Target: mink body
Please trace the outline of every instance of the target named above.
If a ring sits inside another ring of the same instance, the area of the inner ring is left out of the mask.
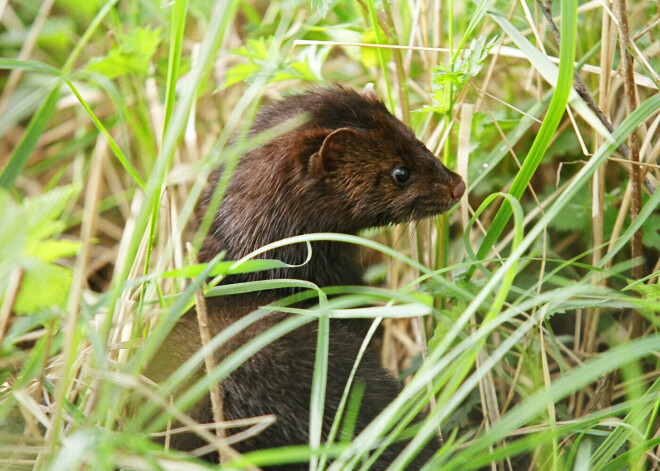
[[[460,177],[449,170],[371,93],[360,93],[336,86],[295,95],[261,110],[250,131],[250,137],[304,112],[307,122],[241,157],[200,253],[200,261],[208,261],[224,249],[227,260],[236,260],[265,245],[290,236],[319,232],[357,233],[361,229],[420,219],[447,211],[464,193],[465,185]],[[275,413],[277,422],[253,438],[233,445],[240,452],[282,446],[307,444],[309,440],[309,404],[317,337],[317,322],[305,325],[267,346],[237,368],[222,383],[223,407],[226,421]],[[226,281],[233,283],[264,279],[293,278],[306,280],[321,286],[364,284],[356,246],[335,242],[313,242],[311,260],[302,266],[230,276]],[[322,438],[327,436],[346,383],[362,341],[361,330],[347,320],[331,322],[328,376]],[[356,435],[398,395],[398,386],[381,364],[376,352],[368,348],[354,380],[366,384],[355,428]],[[188,313],[178,322],[145,372],[152,380],[161,381],[200,347],[199,332],[194,311]],[[217,334],[237,319],[283,296],[286,292],[255,292],[207,299],[212,334]],[[215,353],[217,362],[255,336],[286,318],[285,314],[275,312],[237,335]],[[304,243],[269,251],[261,258],[276,258],[290,264],[301,264],[309,255]],[[209,398],[197,403],[188,413],[201,423],[213,422]],[[401,443],[390,446],[371,469],[385,469],[406,445]],[[205,212],[223,169],[214,172],[197,209],[200,215]],[[175,437],[172,443],[178,449],[191,449],[204,444],[193,434]],[[408,468],[417,470],[433,453],[438,443],[431,442]],[[306,470],[308,463],[268,467],[268,469]]]

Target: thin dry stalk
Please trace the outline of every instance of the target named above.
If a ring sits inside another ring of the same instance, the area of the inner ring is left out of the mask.
[[[400,50],[392,50],[392,56],[394,60],[397,78],[399,85],[399,96],[402,114],[402,121],[406,124],[411,125],[410,108],[408,97],[406,90],[406,75],[404,69],[403,58]],[[388,40],[396,44],[400,43],[397,36],[396,28],[389,3],[387,2],[383,2],[385,12],[389,28],[389,32],[386,28]]]
[[[627,114],[630,115],[637,107],[636,89],[633,71],[634,66],[631,52],[632,48],[629,32],[625,0],[616,0],[615,5],[615,12],[619,26],[620,46],[623,72]],[[641,174],[638,136],[636,130],[629,135],[628,146],[630,150],[629,157],[632,163],[630,170],[630,178],[632,186],[631,209],[631,223],[637,218],[641,209]],[[642,228],[635,232],[631,241],[631,256],[633,260],[638,260],[643,256],[642,245]],[[631,326],[631,338],[639,337],[642,333],[643,329],[642,319],[637,313],[632,313]],[[641,264],[637,263],[633,266],[631,275],[633,279],[640,279],[643,275],[643,268]]]
[[[222,426],[224,419],[224,412],[221,387],[218,382],[209,388],[216,436],[220,439],[217,443],[221,461],[225,461],[230,458],[238,456],[238,453],[226,445],[221,445],[222,441],[227,439],[226,432]],[[207,346],[212,338],[209,326],[209,319],[203,290],[199,289],[195,294],[195,308],[197,316],[202,349]],[[207,353],[204,358],[207,374],[211,374],[215,368],[216,363],[212,353]],[[197,264],[197,262],[192,245],[188,242],[187,246],[189,257],[190,264]]]
[[[4,299],[0,308],[0,346],[2,342],[11,313],[19,291],[20,284],[23,274],[22,268],[16,267],[11,274],[4,295]]]
[[[485,422],[484,426],[487,431],[491,425],[499,422],[501,418],[501,413],[497,398],[497,394],[494,377],[492,371],[488,371],[479,381],[479,389],[484,415]],[[479,369],[481,368],[488,355],[486,347],[483,347],[478,353],[476,360],[476,368]],[[510,470],[512,465],[508,456],[506,461]],[[504,463],[500,462],[499,468],[503,470]],[[491,469],[496,469],[494,461],[491,465]],[[506,440],[500,443],[506,444]],[[494,448],[491,446],[491,450]]]
[[[601,39],[600,62],[602,66],[602,72],[599,76],[598,102],[601,106],[595,108],[600,111],[603,106],[601,122],[609,123],[607,107],[603,107],[609,100],[612,63],[615,49],[615,36],[611,30],[611,23],[609,14],[603,10],[601,17]],[[594,172],[591,188],[592,198],[592,229],[593,239],[592,266],[598,266],[602,257],[602,249],[604,241],[604,203],[605,177],[607,161]],[[580,344],[576,343],[575,352],[594,352],[596,345],[597,329],[600,317],[600,308],[589,308],[584,319],[583,339]],[[577,392],[576,403],[576,412],[580,414],[587,399],[584,390]],[[598,273],[591,281],[596,285],[605,285],[606,277]],[[594,132],[595,137],[594,141],[597,149],[602,144],[603,138],[598,133]]]
[[[457,155],[457,171],[463,178],[467,186],[470,140],[471,131],[475,105],[465,103],[461,105],[461,116],[460,120],[458,144]],[[460,204],[461,225],[464,233],[467,229],[469,221],[468,208],[468,196],[466,192],[461,199]]]
[[[173,429],[168,428],[166,432],[153,433],[152,436],[157,437],[165,436],[167,441],[172,433],[191,431],[201,438],[207,441],[215,448],[222,448],[224,451],[228,447],[222,443],[217,443],[221,440],[208,431],[206,427],[198,423],[187,414],[178,409],[145,384],[143,379],[123,373],[114,373],[107,376],[99,376],[99,378],[109,380],[115,384],[139,391],[143,395],[150,401],[154,403],[169,414],[184,427]],[[273,416],[261,416],[252,418],[220,424],[227,427],[247,425],[253,423],[258,424],[252,427],[248,430],[256,430],[256,433],[274,422]],[[254,471],[257,467],[249,466],[250,471]],[[237,433],[231,437],[238,441]],[[208,450],[204,447],[203,448],[209,453],[212,449]]]
[[[80,237],[81,243],[81,248],[76,260],[67,308],[67,316],[65,326],[65,337],[59,379],[56,387],[53,422],[47,432],[46,439],[51,454],[55,450],[63,418],[64,403],[70,384],[71,368],[74,362],[77,344],[75,338],[79,323],[80,307],[83,288],[86,283],[84,275],[88,261],[97,218],[99,213],[98,208],[101,190],[101,181],[103,162],[107,154],[107,142],[104,136],[99,136],[94,149],[86,189],[82,224]],[[39,458],[43,459],[44,455],[40,454]]]

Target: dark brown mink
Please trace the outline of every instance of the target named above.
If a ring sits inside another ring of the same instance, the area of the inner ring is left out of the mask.
[[[415,220],[445,212],[458,201],[466,189],[462,178],[448,169],[417,139],[412,131],[388,111],[373,92],[361,93],[341,87],[314,90],[290,97],[265,108],[259,113],[250,131],[253,135],[302,113],[308,116],[308,122],[241,157],[200,253],[199,261],[208,261],[224,249],[228,260],[236,260],[265,245],[291,236],[321,232],[355,234],[362,229]],[[312,259],[302,267],[271,270],[230,277],[231,282],[279,278],[294,278],[310,281],[322,286],[362,284],[362,271],[354,245],[328,241],[312,243]],[[264,254],[260,258],[275,258],[294,265],[302,264],[309,255],[305,244],[287,246]],[[199,214],[203,213],[223,170],[218,168],[212,175],[198,207]]]
[[[459,200],[466,189],[461,177],[446,168],[405,125],[389,113],[373,92],[361,93],[340,87],[318,89],[295,95],[262,109],[249,132],[251,136],[301,113],[307,113],[308,122],[241,157],[198,258],[206,262],[224,249],[227,260],[236,260],[268,243],[296,235],[318,232],[356,233],[361,229],[414,220],[444,212]],[[267,448],[309,443],[309,406],[317,337],[317,322],[300,327],[252,356],[221,383],[225,419],[230,420],[274,413],[278,421],[258,435],[233,446],[241,453]],[[314,242],[312,260],[300,267],[230,276],[227,281],[233,283],[264,279],[293,278],[307,280],[322,286],[364,284],[355,245],[332,242]],[[332,321],[331,325],[328,375],[322,438],[327,436],[346,383],[362,341],[361,330],[348,321]],[[355,434],[359,433],[398,395],[399,387],[380,363],[377,352],[369,348],[360,363],[355,380],[365,386],[356,421]],[[156,381],[161,381],[199,348],[200,342],[195,312],[188,312],[176,325],[148,367],[145,375]],[[281,291],[207,298],[211,333],[217,334],[237,319],[283,296]],[[214,353],[217,362],[255,336],[287,317],[277,311],[242,332]],[[273,250],[263,256],[300,265],[308,256],[306,245],[300,244]],[[209,398],[194,405],[188,414],[201,423],[213,422]],[[407,444],[399,442],[389,447],[371,469],[384,470]],[[174,437],[172,446],[187,451],[204,444],[199,438],[191,434]],[[204,213],[223,169],[214,171],[197,210]],[[406,469],[418,469],[430,458],[439,445],[433,440]],[[307,470],[309,463],[266,467],[270,470]]]

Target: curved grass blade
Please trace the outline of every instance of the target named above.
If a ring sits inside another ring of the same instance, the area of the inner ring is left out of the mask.
[[[509,191],[515,198],[520,199],[536,170],[560,122],[572,90],[574,65],[577,37],[577,0],[564,0],[562,4],[562,17],[561,21],[562,29],[560,49],[560,58],[559,73],[556,87],[545,118],[528,154]],[[499,210],[477,253],[477,259],[484,259],[504,229],[511,215],[511,207],[507,205],[502,205]],[[470,277],[475,269],[474,267],[469,272]]]
[[[365,446],[369,441],[369,436],[378,433],[399,415],[399,411],[422,389],[426,387],[429,375],[433,376],[438,369],[438,365],[442,366],[447,359],[445,355],[449,347],[459,336],[470,319],[482,305],[487,305],[486,299],[505,276],[508,271],[520,258],[523,254],[536,240],[539,235],[567,204],[590,178],[598,167],[620,144],[627,136],[660,107],[660,95],[654,95],[644,102],[621,123],[613,135],[614,142],[605,142],[584,167],[580,170],[567,187],[536,225],[528,233],[518,247],[491,276],[486,284],[454,322],[442,341],[429,356],[423,365],[400,394],[354,441],[348,451],[350,453]],[[344,462],[339,459],[329,468],[339,470]],[[500,320],[501,315],[496,321],[483,327],[490,328]]]

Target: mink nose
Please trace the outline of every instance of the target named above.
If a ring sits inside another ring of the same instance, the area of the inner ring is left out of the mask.
[[[455,200],[459,200],[463,195],[466,189],[466,186],[463,180],[459,177],[458,181],[454,182],[453,186],[451,188],[451,192],[452,196]]]

